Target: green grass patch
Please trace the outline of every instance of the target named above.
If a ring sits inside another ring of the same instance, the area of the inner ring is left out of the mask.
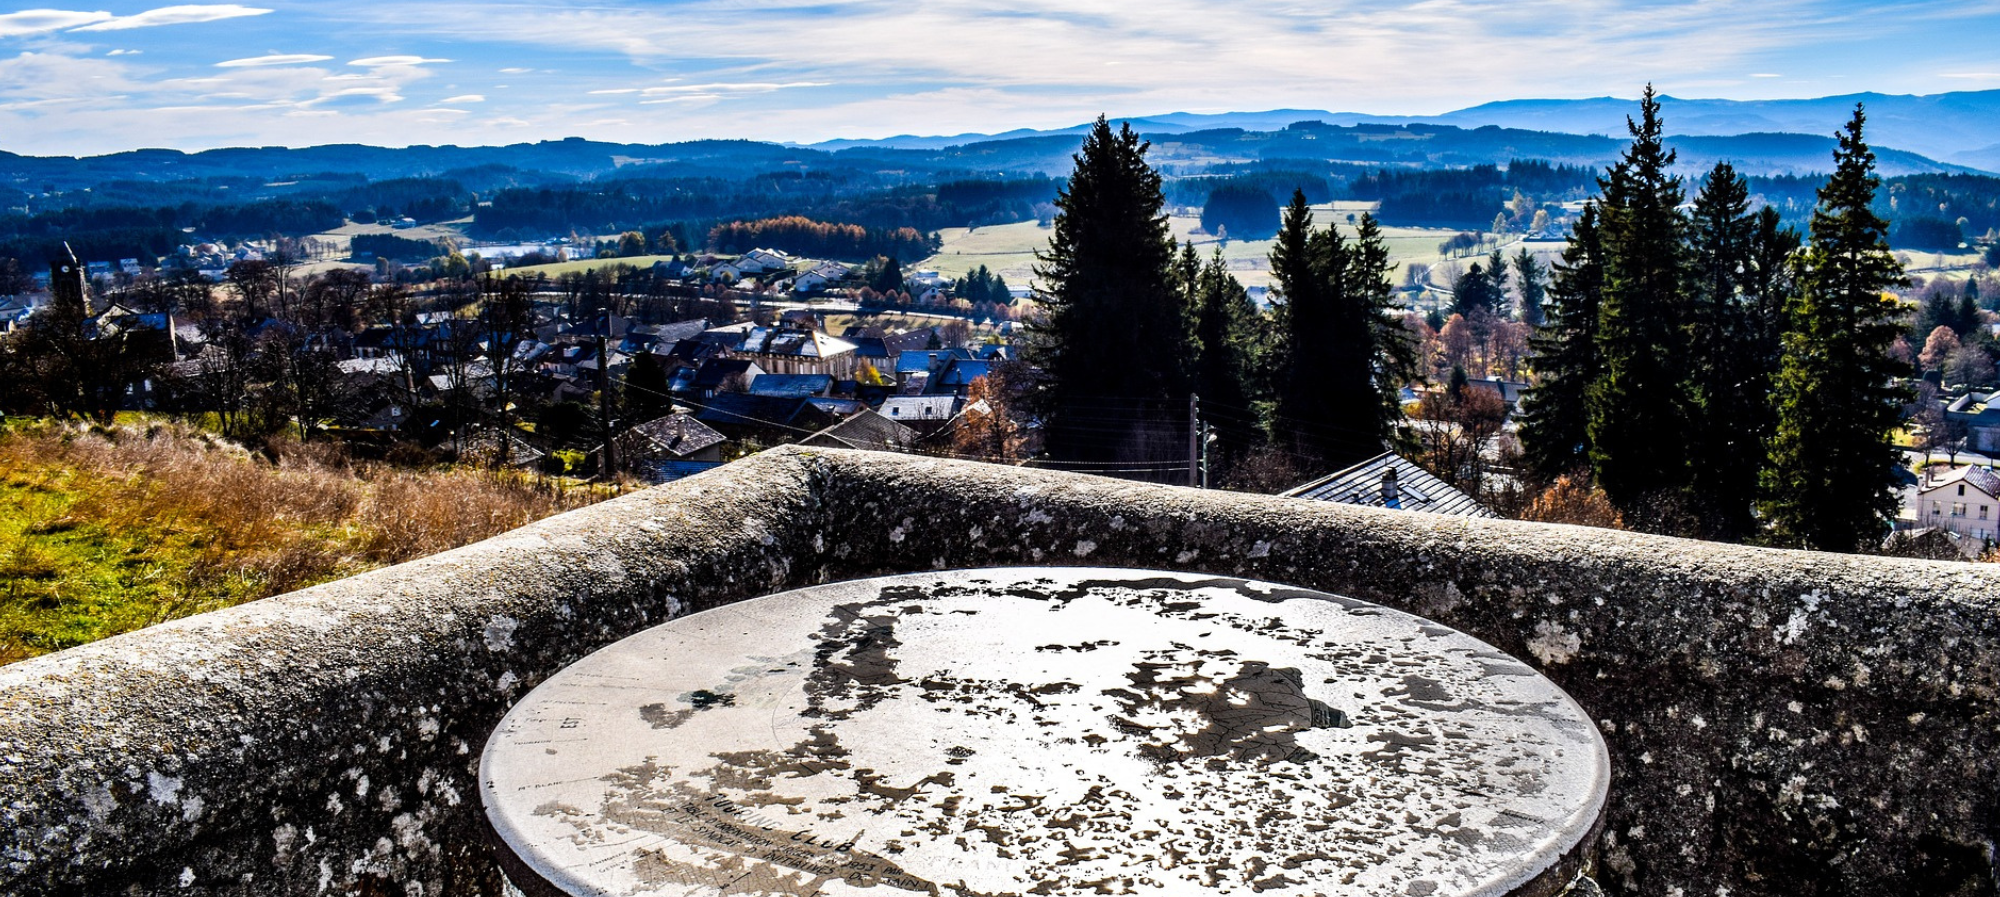
[[[0,662],[8,662],[93,641],[171,619],[263,596],[269,577],[230,567],[214,548],[216,533],[175,521],[134,521],[115,527],[89,517],[90,493],[121,486],[72,469],[58,468],[31,472],[13,471],[0,481]]]
[[[305,587],[477,541],[537,519],[612,496],[619,488],[580,488],[566,481],[459,467],[419,470],[351,461],[330,445],[273,444],[274,461],[184,425],[140,421],[108,427],[12,420],[0,422],[0,664],[24,659],[171,620]]]

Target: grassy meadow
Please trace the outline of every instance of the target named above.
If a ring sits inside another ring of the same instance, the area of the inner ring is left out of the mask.
[[[101,427],[18,421],[0,430],[0,663],[15,661],[189,615],[254,600],[457,547],[608,496],[607,492],[518,475],[459,468],[419,471],[345,460],[334,448],[281,443],[256,453],[177,423]]]
[[[1014,287],[1032,283],[1036,252],[1045,249],[1052,230],[1029,220],[1012,224],[940,229],[941,250],[909,268],[935,270],[948,277],[961,277],[981,264],[1003,277]],[[1403,267],[1409,264],[1432,265],[1444,260],[1437,247],[1458,231],[1438,228],[1383,227],[1384,236],[1397,267],[1394,276],[1401,279]],[[1231,240],[1221,243],[1224,258],[1240,282],[1251,287],[1274,285],[1267,260],[1274,241],[1268,240]],[[1313,206],[1316,223],[1337,222],[1346,237],[1355,235],[1346,217],[1375,209],[1375,203],[1338,202]],[[1199,233],[1199,218],[1175,216],[1168,220],[1170,231],[1177,241],[1191,241],[1205,259],[1219,244],[1213,236]],[[1510,251],[1519,248],[1509,243]]]

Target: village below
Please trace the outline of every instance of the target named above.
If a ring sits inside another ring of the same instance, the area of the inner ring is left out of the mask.
[[[647,180],[466,189],[469,173],[337,182],[343,203],[285,196],[316,176],[271,177],[251,203],[143,211],[106,196],[212,191],[212,181],[26,191],[0,237],[0,601],[0,660],[14,660],[468,543],[562,510],[701,473],[778,445],[897,452],[1425,512],[1628,528],[1732,541],[1973,561],[1999,559],[2000,349],[2000,179],[1964,172],[1877,176],[1858,110],[1820,175],[1677,169],[1649,92],[1620,156],[1602,167],[1524,159],[1465,167],[1286,158],[1189,167],[1195,135],[1146,138],[1100,119],[1063,171],[998,173],[888,189],[855,223],[792,162],[755,174],[793,198],[742,202],[757,213],[668,214],[691,185]],[[1342,129],[1301,121],[1280,136],[1338,138]],[[571,214],[583,198],[605,206],[598,228]],[[1814,368],[1830,345],[1855,366]]]

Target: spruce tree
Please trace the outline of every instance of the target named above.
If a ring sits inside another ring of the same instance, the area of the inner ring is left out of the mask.
[[[1378,443],[1367,443],[1374,429],[1345,415],[1353,406],[1341,394],[1350,377],[1343,378],[1343,359],[1359,351],[1353,328],[1340,326],[1341,295],[1346,289],[1348,254],[1346,242],[1334,225],[1316,231],[1302,193],[1296,190],[1272,253],[1272,270],[1278,281],[1279,372],[1274,383],[1272,433],[1275,441],[1300,456],[1339,467],[1382,451]]]
[[[1219,247],[1205,265],[1201,265],[1192,279],[1191,306],[1194,310],[1196,355],[1194,378],[1203,420],[1211,425],[1218,440],[1213,449],[1217,466],[1225,466],[1248,451],[1256,440],[1258,420],[1251,409],[1250,373],[1252,364],[1256,311],[1244,287],[1229,270]]]
[[[1749,186],[1726,161],[1712,169],[1695,200],[1690,220],[1689,387],[1692,397],[1687,442],[1689,454],[1688,534],[1733,541],[1746,537],[1754,528],[1753,508],[1764,451],[1762,436],[1768,406],[1768,377],[1756,354],[1756,326],[1743,289],[1752,271],[1752,252],[1757,223],[1749,208]]]
[[[1665,148],[1655,92],[1649,85],[1642,100],[1640,121],[1627,123],[1634,142],[1600,182],[1602,194],[1600,215],[1605,277],[1598,335],[1602,374],[1587,392],[1591,460],[1598,482],[1613,505],[1641,528],[1663,530],[1683,525],[1678,499],[1689,478],[1686,445],[1690,399],[1686,386],[1686,312],[1683,294],[1685,218],[1678,208],[1684,197],[1680,178],[1670,173],[1677,154]]]
[[[1054,457],[1075,460],[1151,460],[1172,455],[1185,443],[1188,333],[1181,295],[1170,279],[1175,250],[1164,213],[1160,176],[1144,160],[1148,146],[1127,124],[1114,131],[1100,115],[1074,159],[1075,170],[1055,201],[1057,212],[1048,249],[1036,256],[1043,316],[1029,327],[1028,359],[1042,372],[1029,397],[1045,424],[1045,444]]]
[[[1277,370],[1273,374],[1274,412],[1270,426],[1275,442],[1303,457],[1338,469],[1373,456],[1397,440],[1403,417],[1397,392],[1417,374],[1416,349],[1401,323],[1389,274],[1391,261],[1380,227],[1369,214],[1358,219],[1356,241],[1349,243],[1333,223],[1316,232],[1302,192],[1295,192],[1270,259],[1279,290],[1274,298]]]
[[[1776,543],[1833,551],[1851,551],[1879,541],[1897,507],[1895,487],[1900,454],[1889,439],[1899,424],[1905,393],[1892,379],[1905,372],[1887,353],[1897,333],[1898,303],[1884,291],[1907,281],[1886,240],[1887,223],[1870,208],[1881,180],[1874,172],[1875,156],[1864,140],[1864,109],[1857,103],[1852,119],[1838,136],[1834,173],[1819,193],[1801,269],[1798,295],[1791,305],[1776,392],[1777,423],[1764,480],[1763,510]]]
[[[1366,339],[1361,353],[1368,360],[1365,384],[1358,380],[1356,386],[1366,386],[1366,398],[1355,403],[1373,432],[1373,441],[1398,446],[1405,440],[1401,387],[1421,379],[1421,365],[1417,343],[1402,321],[1404,310],[1397,301],[1390,273],[1394,268],[1385,236],[1375,218],[1365,212],[1358,221],[1349,274],[1348,313],[1362,324],[1361,335]]]
[[[1540,327],[1545,321],[1544,303],[1547,295],[1547,268],[1527,249],[1523,248],[1511,261],[1521,297],[1519,316],[1521,322],[1532,327]]]
[[[1522,398],[1519,435],[1530,470],[1547,482],[1588,468],[1590,459],[1586,392],[1602,370],[1596,337],[1605,274],[1597,204],[1587,203],[1573,228],[1561,260],[1553,266],[1553,281],[1549,292],[1548,323],[1533,337],[1531,365],[1539,384]]]

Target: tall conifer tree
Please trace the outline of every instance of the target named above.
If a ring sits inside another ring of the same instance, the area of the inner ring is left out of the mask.
[[[1900,422],[1904,392],[1891,379],[1905,370],[1887,354],[1897,332],[1898,303],[1883,291],[1907,281],[1886,240],[1887,223],[1870,209],[1881,180],[1874,172],[1875,157],[1863,138],[1864,112],[1860,104],[1838,139],[1834,173],[1820,192],[1802,265],[1799,292],[1791,307],[1776,390],[1777,423],[1764,482],[1763,508],[1774,542],[1831,551],[1851,551],[1880,539],[1896,509],[1895,474],[1901,457],[1889,438]]]
[[[1670,173],[1677,154],[1665,148],[1658,100],[1649,84],[1642,101],[1640,121],[1627,123],[1634,142],[1601,181],[1601,235],[1606,265],[1598,337],[1603,372],[1588,392],[1590,457],[1598,481],[1613,504],[1640,527],[1662,529],[1680,526],[1680,495],[1688,480],[1686,436],[1690,398],[1687,390],[1684,237],[1688,222],[1678,208],[1684,199],[1680,178]]]
[[[1404,415],[1400,388],[1420,378],[1420,362],[1414,337],[1402,324],[1402,308],[1397,301],[1390,273],[1393,265],[1383,231],[1372,215],[1364,213],[1358,221],[1356,238],[1351,247],[1347,297],[1344,306],[1346,315],[1358,323],[1359,357],[1367,362],[1352,372],[1358,392],[1354,401],[1356,412],[1371,430],[1371,443],[1397,445],[1404,439]]]
[[[1690,390],[1694,401],[1690,411],[1688,505],[1692,535],[1737,541],[1754,529],[1753,505],[1765,447],[1760,437],[1768,407],[1768,374],[1760,368],[1755,346],[1755,324],[1744,288],[1753,271],[1752,253],[1757,221],[1749,210],[1748,184],[1724,161],[1711,170],[1695,200],[1689,226],[1691,273],[1689,280]]]
[[[1045,423],[1046,445],[1054,457],[1077,460],[1149,460],[1169,453],[1184,438],[1189,350],[1184,294],[1173,286],[1171,269],[1176,252],[1163,211],[1160,175],[1144,160],[1148,145],[1126,124],[1114,131],[1101,115],[1074,157],[1075,170],[1055,203],[1058,210],[1048,250],[1036,256],[1044,317],[1031,326],[1028,357],[1043,372],[1030,397]]]
[[[1330,341],[1334,318],[1335,293],[1344,279],[1345,246],[1337,232],[1330,234],[1314,231],[1312,215],[1302,191],[1296,190],[1285,212],[1270,258],[1277,289],[1274,298],[1274,333],[1272,384],[1272,437],[1284,448],[1317,460],[1329,460],[1328,443],[1348,424],[1339,421],[1328,397],[1337,376]],[[1347,451],[1331,453],[1344,457]]]
[[[1256,311],[1244,287],[1229,270],[1219,248],[1206,264],[1200,266],[1192,279],[1190,303],[1194,311],[1197,352],[1194,376],[1195,388],[1202,401],[1202,416],[1213,428],[1219,442],[1215,448],[1219,467],[1248,451],[1255,441],[1259,424],[1251,409],[1250,373]]]
[[[1278,371],[1274,372],[1273,437],[1301,455],[1340,468],[1379,453],[1396,438],[1403,417],[1397,390],[1416,374],[1415,350],[1396,313],[1388,250],[1379,226],[1369,214],[1359,218],[1357,238],[1350,244],[1333,223],[1316,232],[1302,192],[1295,192],[1270,258],[1279,289],[1275,298]]]
[[[1544,309],[1547,293],[1546,279],[1548,270],[1529,249],[1523,248],[1511,260],[1515,277],[1521,297],[1519,316],[1521,322],[1533,327],[1540,327],[1545,321],[1546,314]]]
[[[1522,399],[1520,437],[1529,467],[1544,481],[1588,468],[1590,457],[1586,395],[1602,369],[1596,338],[1604,281],[1604,264],[1597,205],[1587,203],[1574,226],[1561,260],[1553,266],[1553,280],[1549,295],[1548,324],[1532,338],[1533,368],[1540,383]]]

